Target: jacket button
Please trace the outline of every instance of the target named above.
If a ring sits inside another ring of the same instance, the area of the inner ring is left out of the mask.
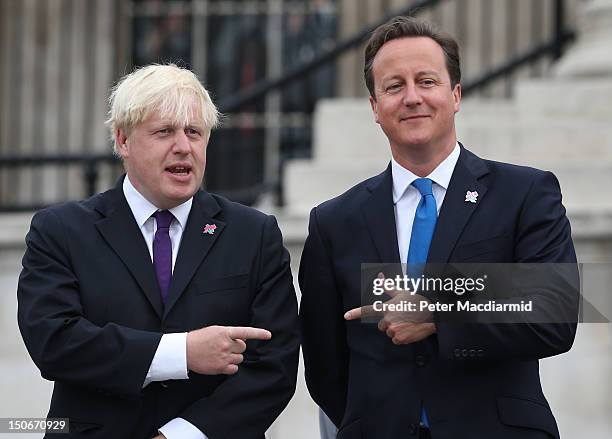
[[[160,381],[160,386],[165,389],[168,389],[169,387],[169,385],[167,383],[162,381],[161,383]]]
[[[460,352],[460,348],[459,350],[458,348],[454,350],[454,356],[456,357],[460,357],[461,353]]]
[[[478,349],[477,352],[477,356],[479,357],[483,357],[484,355],[484,351],[482,349]]]
[[[422,355],[417,355],[415,358],[415,362],[418,367],[422,367],[426,364],[426,360],[424,356]]]
[[[469,356],[471,357],[475,357],[476,353],[477,352],[473,349],[470,349],[469,352]]]
[[[461,352],[461,353],[464,358],[467,357],[468,353],[468,350],[467,349],[463,349]]]
[[[413,424],[410,424],[408,428],[408,431],[410,435],[416,435],[418,431],[418,429],[417,425]]]

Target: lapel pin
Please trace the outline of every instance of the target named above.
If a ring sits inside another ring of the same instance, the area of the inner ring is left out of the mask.
[[[466,194],[465,198],[465,202],[477,203],[478,192],[476,191],[467,191]]]
[[[217,229],[217,225],[215,224],[206,224],[203,230],[203,233],[212,235],[214,234],[216,229]]]

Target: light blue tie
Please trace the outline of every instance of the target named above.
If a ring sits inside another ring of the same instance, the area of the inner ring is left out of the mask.
[[[426,264],[429,250],[437,219],[437,210],[436,201],[432,192],[432,180],[427,178],[418,178],[411,184],[418,189],[421,195],[421,199],[417,207],[413,223],[407,261],[408,265],[408,276],[416,278],[421,276],[423,265],[414,266],[414,264]],[[424,405],[421,411],[421,422],[424,426],[429,427],[429,422]]]

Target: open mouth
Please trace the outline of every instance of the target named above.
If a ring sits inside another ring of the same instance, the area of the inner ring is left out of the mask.
[[[185,176],[189,175],[191,171],[191,167],[189,166],[180,166],[176,165],[178,166],[171,166],[166,168],[166,172],[167,171],[174,175],[181,176]]]

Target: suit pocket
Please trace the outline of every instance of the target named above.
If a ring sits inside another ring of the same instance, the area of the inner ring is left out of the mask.
[[[457,249],[458,256],[460,261],[464,261],[476,259],[480,262],[503,262],[500,260],[490,261],[492,255],[496,254],[502,258],[504,257],[505,248],[505,244],[507,240],[506,235],[503,235],[470,243],[460,245]],[[487,257],[484,255],[490,255]]]
[[[532,400],[513,397],[497,397],[497,403],[498,413],[501,422],[506,425],[518,427],[535,429],[543,431],[555,438],[559,438],[559,434],[555,419],[550,409],[545,403]]]
[[[361,419],[357,419],[339,429],[337,434],[336,439],[362,439],[361,423]]]
[[[243,274],[241,275],[236,275],[202,281],[195,283],[196,295],[206,294],[215,292],[237,290],[248,287],[249,275],[247,274]]]

